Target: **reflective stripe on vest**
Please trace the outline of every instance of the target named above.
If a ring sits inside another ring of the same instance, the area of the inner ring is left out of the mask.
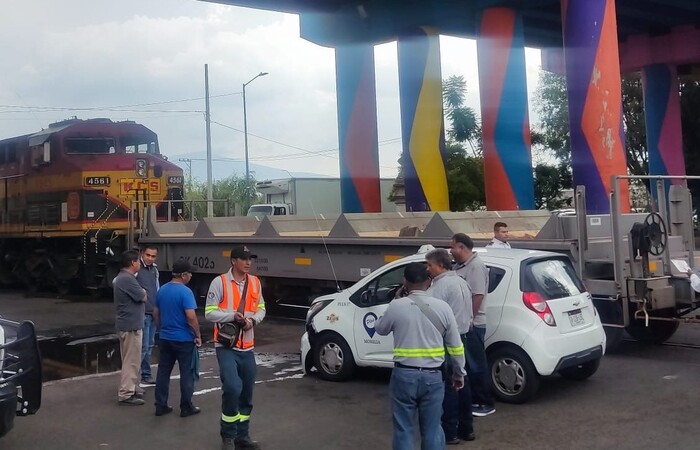
[[[236,282],[232,280],[228,281],[225,273],[220,276],[222,283],[222,297],[218,306],[219,309],[233,314],[237,311],[241,300],[241,293]],[[248,313],[254,314],[258,309],[258,302],[260,297],[261,287],[259,279],[256,276],[248,275],[248,287],[244,307],[244,316],[248,317]],[[245,349],[254,347],[253,329],[243,332],[243,337],[239,341],[236,348]],[[218,326],[214,325],[214,341],[218,343]]]

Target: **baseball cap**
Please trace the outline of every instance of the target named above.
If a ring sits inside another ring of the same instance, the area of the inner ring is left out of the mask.
[[[257,255],[251,253],[249,249],[246,245],[237,245],[232,248],[230,256],[231,259],[237,258],[238,259],[246,259],[257,258]]]
[[[193,273],[193,267],[190,262],[182,258],[181,258],[173,263],[172,269],[172,273],[176,275],[187,273]]]

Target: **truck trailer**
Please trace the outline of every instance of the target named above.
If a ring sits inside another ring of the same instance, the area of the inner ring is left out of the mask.
[[[256,190],[263,195],[263,202],[251,206],[248,211],[247,216],[284,215],[313,216],[317,214],[341,214],[341,201],[340,178],[318,178],[289,178],[260,181],[256,183]],[[393,187],[395,180],[390,178],[381,178],[380,182],[381,212],[392,212],[397,210],[397,205],[389,200],[389,196]]]

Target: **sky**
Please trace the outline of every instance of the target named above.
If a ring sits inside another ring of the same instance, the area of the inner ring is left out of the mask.
[[[267,166],[296,175],[304,172],[337,177],[339,172],[334,50],[300,39],[298,16],[190,0],[4,0],[0,22],[0,41],[4,43],[0,63],[0,139],[39,131],[50,123],[74,116],[81,118],[107,117],[113,120],[135,120],[158,133],[161,152],[186,169],[180,158],[190,158],[194,175],[206,173],[206,156],[204,64],[209,68],[212,150],[216,173],[242,171],[244,152],[242,85],[261,72],[269,72],[246,87],[250,167]],[[375,46],[379,147],[381,177],[395,177],[401,148],[400,115],[396,42]],[[467,81],[467,105],[479,110],[476,44],[472,40],[441,36],[442,76],[463,75]],[[531,118],[533,122],[532,96],[537,84],[540,60],[539,50],[526,49]]]

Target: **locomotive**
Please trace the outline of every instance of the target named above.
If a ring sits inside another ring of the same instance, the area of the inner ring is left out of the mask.
[[[74,118],[54,123],[36,133],[0,140],[0,248],[3,258],[0,262],[0,283],[20,282],[30,289],[43,288],[64,293],[76,285],[98,292],[110,286],[112,278],[119,272],[119,254],[133,244],[127,241],[130,214],[138,209],[134,205],[156,205],[156,216],[172,218],[182,212],[183,186],[183,171],[160,153],[156,133],[136,122]]]

